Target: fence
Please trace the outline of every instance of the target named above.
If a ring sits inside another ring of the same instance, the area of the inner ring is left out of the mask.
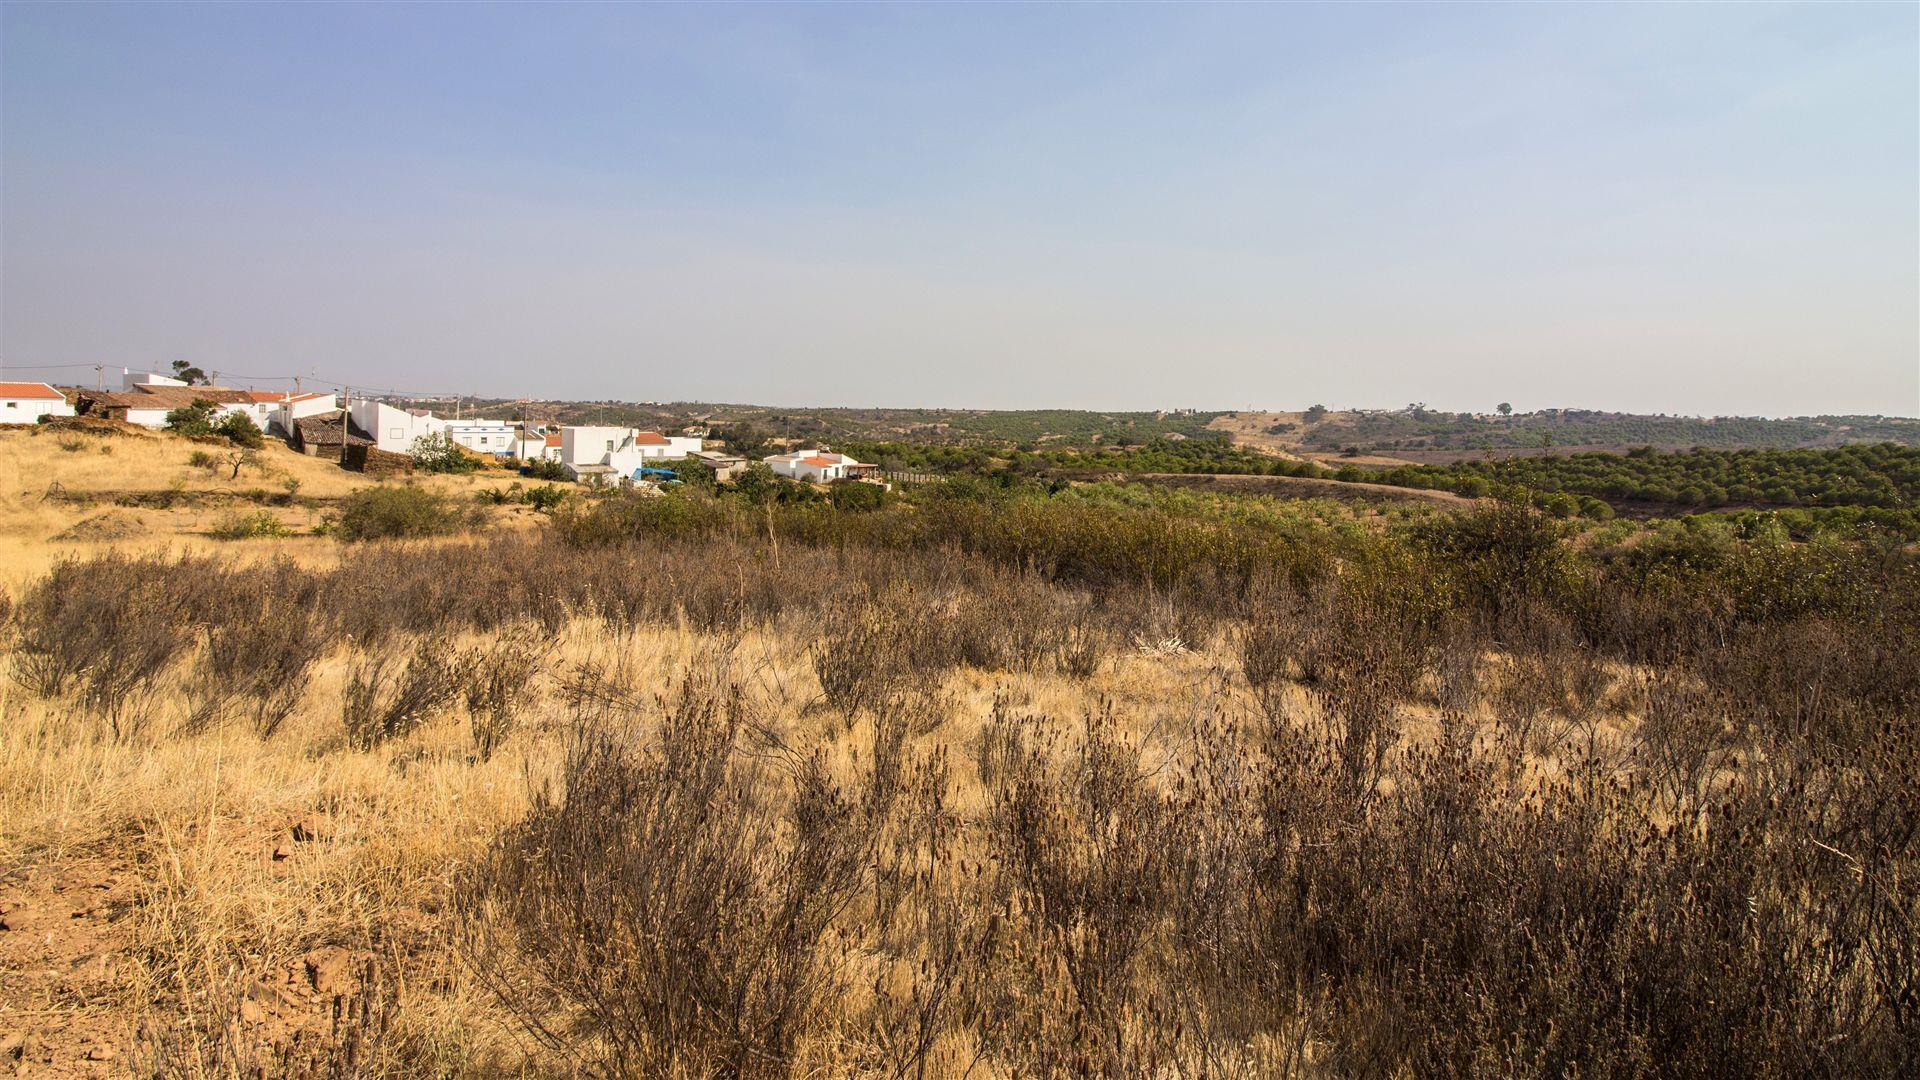
[[[940,474],[920,472],[884,470],[879,474],[883,479],[898,483],[931,483],[940,481],[945,478]]]

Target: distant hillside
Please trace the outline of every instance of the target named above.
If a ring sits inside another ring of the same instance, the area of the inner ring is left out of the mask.
[[[1328,412],[1317,418],[1307,413],[1225,413],[1213,425],[1241,442],[1277,452],[1321,457],[1333,454],[1387,456],[1407,460],[1448,461],[1480,452],[1516,452],[1618,450],[1649,446],[1671,449],[1802,449],[1889,442],[1920,447],[1920,419],[1875,416],[1836,416],[1771,419],[1740,417],[1703,418],[1631,414],[1590,410],[1553,410],[1505,416],[1406,409],[1392,412]]]
[[[606,424],[661,428],[750,426],[761,436],[778,440],[841,440],[898,441],[955,446],[1020,444],[1045,445],[1141,444],[1166,435],[1201,436],[1221,413],[1196,411],[984,410],[815,407],[795,408],[746,404],[582,402],[518,402],[471,398],[460,401],[415,399],[406,403],[450,415],[456,407],[468,415],[515,417],[566,424]]]
[[[1324,460],[1337,456],[1360,464],[1445,463],[1476,457],[1625,450],[1648,445],[1665,449],[1795,449],[1883,443],[1920,447],[1920,420],[1877,416],[1806,417],[1789,419],[1676,417],[1568,409],[1502,416],[1429,410],[1297,412],[1018,410],[795,407],[687,402],[519,402],[470,398],[459,400],[410,400],[406,404],[436,411],[560,423],[622,425],[675,430],[688,426],[745,427],[756,439],[885,442],[964,447],[1076,447],[1141,445],[1168,436],[1195,438],[1224,435],[1241,445],[1286,457]]]

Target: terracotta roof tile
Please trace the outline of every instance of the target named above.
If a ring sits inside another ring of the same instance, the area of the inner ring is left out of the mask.
[[[0,397],[17,400],[23,399],[32,400],[64,400],[64,396],[47,384],[35,382],[0,382]]]

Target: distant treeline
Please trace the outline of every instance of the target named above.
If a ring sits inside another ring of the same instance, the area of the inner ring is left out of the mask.
[[[847,443],[843,448],[860,459],[879,462],[887,468],[948,473],[1007,473],[1026,476],[1091,472],[1144,473],[1200,473],[1294,476],[1454,492],[1466,496],[1532,500],[1558,516],[1611,517],[1617,505],[1637,504],[1698,510],[1726,507],[1805,508],[1785,524],[1792,533],[1806,533],[1825,525],[1876,524],[1920,537],[1920,449],[1889,443],[1810,450],[1695,450],[1671,453],[1643,447],[1624,454],[1588,453],[1374,469],[1350,464],[1335,468],[1261,454],[1217,436],[1179,440],[1158,439],[1133,448],[1036,450],[937,447],[906,443]]]
[[[1920,447],[1920,419],[1874,416],[1837,416],[1778,419],[1727,417],[1710,419],[1637,415],[1585,410],[1554,410],[1498,418],[1421,409],[1417,411],[1342,414],[1339,423],[1308,427],[1303,441],[1314,450],[1331,451],[1350,446],[1366,449],[1490,449],[1585,445],[1789,449],[1834,442],[1861,443],[1888,441]]]

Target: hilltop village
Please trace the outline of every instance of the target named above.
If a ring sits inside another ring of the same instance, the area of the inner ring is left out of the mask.
[[[515,468],[549,479],[569,479],[592,486],[613,485],[646,489],[677,476],[665,463],[694,462],[709,469],[717,481],[730,481],[751,463],[744,457],[709,448],[710,431],[700,426],[673,433],[616,425],[580,425],[437,415],[428,409],[399,407],[378,399],[323,392],[266,391],[210,385],[158,373],[122,370],[118,389],[63,387],[34,382],[0,382],[0,423],[40,423],[44,418],[83,417],[192,434],[210,432],[280,439],[304,455],[338,460],[345,468],[379,474],[409,473],[424,462],[451,458]],[[806,483],[879,482],[879,467],[815,445],[760,457],[774,475]]]

